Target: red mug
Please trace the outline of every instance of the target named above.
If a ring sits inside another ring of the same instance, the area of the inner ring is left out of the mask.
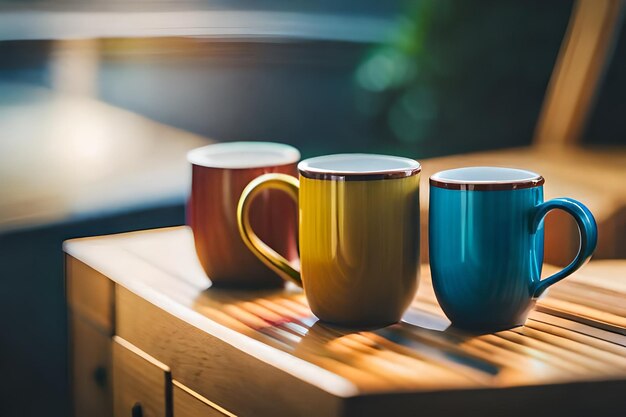
[[[297,176],[297,164],[300,158],[300,151],[288,145],[266,142],[230,142],[210,145],[192,150],[186,157],[192,165],[192,180],[191,191],[187,204],[187,222],[193,231],[196,251],[200,262],[214,286],[231,287],[278,287],[284,285],[284,281],[269,269],[248,250],[240,236],[237,223],[237,205],[242,192],[248,183],[262,174],[271,173],[281,173]],[[261,239],[290,261],[298,259],[296,238],[297,208],[288,195],[275,190],[271,190],[255,200],[251,221],[253,227]]]

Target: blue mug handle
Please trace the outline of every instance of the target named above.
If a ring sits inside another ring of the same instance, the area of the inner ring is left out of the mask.
[[[571,198],[555,198],[537,206],[535,211],[532,225],[533,233],[536,233],[537,229],[548,212],[554,209],[560,209],[570,214],[575,220],[578,226],[580,233],[580,248],[575,258],[570,264],[560,271],[549,277],[534,283],[533,297],[537,298],[550,286],[570,275],[581,267],[590,259],[597,245],[597,224],[592,214],[588,208],[581,203]]]

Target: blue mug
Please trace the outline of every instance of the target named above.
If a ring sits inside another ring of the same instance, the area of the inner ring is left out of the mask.
[[[430,177],[429,250],[433,286],[440,305],[455,327],[478,331],[494,331],[522,325],[537,299],[550,286],[576,271],[588,261],[597,245],[597,227],[593,215],[582,203],[569,198],[559,198],[543,202],[543,177],[527,170],[491,167],[468,167],[439,172]],[[540,279],[543,260],[544,243],[543,218],[553,209],[564,210],[572,216],[578,224],[581,242],[579,251],[574,260],[564,269],[545,279]]]

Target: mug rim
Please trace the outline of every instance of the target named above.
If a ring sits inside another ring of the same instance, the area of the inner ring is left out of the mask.
[[[252,141],[235,141],[231,142],[217,142],[190,150],[187,154],[187,161],[193,165],[208,168],[237,170],[254,169],[283,166],[297,163],[300,159],[301,155],[298,149],[290,145],[276,142]],[[213,156],[222,153],[236,152],[244,150],[250,152],[259,152],[263,151],[276,153],[276,163],[270,163],[262,160],[245,164],[235,164],[217,160],[210,161],[205,158],[209,155]]]
[[[471,167],[462,167],[440,171],[432,175],[429,180],[430,185],[434,187],[452,190],[479,191],[494,191],[524,189],[542,186],[546,180],[540,175],[532,171],[522,169],[507,167],[483,166],[473,166]],[[486,169],[494,171],[513,173],[517,174],[518,178],[500,179],[462,179],[450,178],[449,176],[453,174],[457,174],[461,171],[477,170]]]
[[[342,154],[337,154],[325,155],[311,158],[301,161],[298,165],[298,170],[301,176],[310,179],[342,181],[353,181],[395,179],[409,177],[415,175],[421,172],[421,166],[419,162],[410,158],[388,155],[360,153],[346,153]],[[395,167],[376,169],[365,169],[325,168],[314,165],[321,162],[340,162],[348,160],[360,160],[365,163],[368,159],[372,161],[388,162],[397,163]]]

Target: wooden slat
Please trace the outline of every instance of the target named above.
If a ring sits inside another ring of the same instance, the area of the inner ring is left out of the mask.
[[[172,417],[172,407],[171,400],[172,396],[171,375],[169,368],[122,338],[115,336],[113,340],[113,401],[115,417],[125,417],[137,415],[137,412],[133,413],[133,408],[140,407],[142,417]]]
[[[592,325],[596,327],[626,335],[626,318],[612,314],[576,303],[554,299],[547,298],[540,303],[537,307],[538,311],[546,312],[560,317],[567,318],[583,323]]]
[[[66,288],[68,305],[72,311],[88,320],[98,327],[107,334],[113,335],[114,289],[114,285],[112,281],[100,273],[71,256],[65,256],[66,278]]]
[[[622,351],[618,346],[626,347],[626,336],[599,328],[592,325],[583,323],[565,318],[556,316],[535,310],[530,312],[526,325],[533,328],[538,326],[556,333],[564,332],[570,337],[575,339],[583,335],[602,342],[602,349],[609,351],[611,346],[618,350],[617,354]],[[549,327],[542,327],[544,325]]]
[[[110,336],[77,314],[70,312],[68,316],[71,358],[70,363],[71,395],[73,402],[73,412],[75,417],[111,417],[113,408],[112,399],[112,345]]]
[[[626,315],[626,305],[624,302],[624,295],[610,290],[605,290],[583,283],[579,283],[568,280],[565,284],[555,286],[550,289],[550,298],[581,305],[591,309],[599,310],[612,315],[618,320],[623,319]]]
[[[606,365],[612,367],[618,367],[623,370],[626,370],[626,357],[619,355],[619,349],[609,344],[607,345],[605,341],[591,338],[570,332],[557,331],[549,325],[532,324],[513,330],[515,332],[543,342],[549,345],[561,348],[567,351],[573,350],[587,356],[582,362],[593,367]],[[577,356],[574,360],[579,360]]]
[[[616,33],[619,27],[624,4],[623,0],[578,0],[574,6],[568,27],[550,82],[535,134],[534,143],[538,145],[548,145],[557,146],[578,141],[592,105],[593,99],[606,66],[609,60]]]
[[[548,296],[540,299],[537,306],[537,311],[547,312],[552,315],[572,320],[611,332],[626,336],[626,260],[594,261],[573,275],[550,288]]]
[[[173,399],[174,415],[177,417],[236,417],[236,415],[229,412],[213,402],[207,399],[175,380],[173,382]]]

